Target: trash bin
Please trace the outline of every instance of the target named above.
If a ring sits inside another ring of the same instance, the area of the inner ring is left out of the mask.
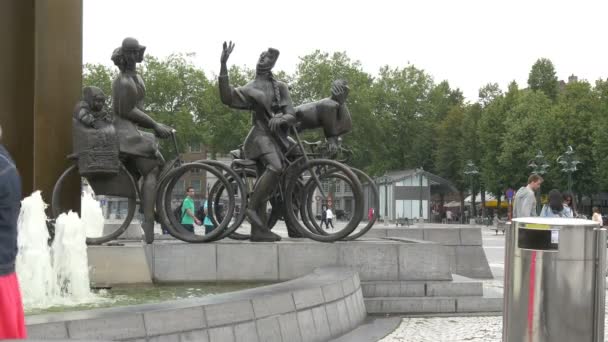
[[[504,301],[503,314],[503,342],[588,342],[604,341],[605,283],[606,261],[606,228],[600,228],[596,221],[565,218],[529,218],[516,218],[507,229],[505,243]]]

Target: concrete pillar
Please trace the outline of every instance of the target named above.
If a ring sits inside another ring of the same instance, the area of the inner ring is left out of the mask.
[[[24,197],[36,190],[42,190],[43,199],[49,204],[54,183],[69,164],[66,157],[72,150],[71,117],[74,106],[80,97],[82,80],[82,0],[1,0],[0,5],[0,85],[0,124],[3,128],[3,142],[15,160],[22,178]],[[78,209],[80,194],[79,178],[75,176],[68,184],[63,202],[67,208]]]

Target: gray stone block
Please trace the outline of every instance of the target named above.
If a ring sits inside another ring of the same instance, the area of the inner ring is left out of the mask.
[[[252,300],[254,312],[257,319],[262,318],[273,315],[281,314],[295,311],[295,307],[293,298],[291,293],[287,292],[274,295],[260,296],[253,298]]]
[[[387,236],[387,229],[378,227],[377,224],[364,235],[365,238],[383,238]]]
[[[281,334],[283,341],[295,342],[299,342],[303,341],[302,336],[298,324],[296,313],[288,313],[290,314],[285,314],[278,317],[280,327],[281,331]]]
[[[65,322],[56,322],[52,323],[48,323],[27,325],[27,333],[29,338],[33,339],[37,338],[40,339],[68,339],[68,334],[66,324]]]
[[[387,229],[387,237],[397,237],[401,238],[410,239],[423,240],[423,229],[417,228],[398,228],[396,229]]]
[[[103,286],[121,284],[152,283],[151,265],[148,265],[148,261],[142,245],[131,245],[129,246],[88,246],[87,250],[89,269],[89,274],[91,283],[98,286]]]
[[[344,296],[341,282],[336,282],[336,283],[325,285],[321,287],[323,292],[324,297],[326,302],[330,302],[338,299],[343,297]]]
[[[354,284],[353,277],[349,277],[341,281],[342,285],[343,292],[345,296],[348,295],[352,294],[355,290],[356,289]]]
[[[368,311],[367,311],[363,295],[361,290],[358,290],[355,294],[355,301],[359,307],[360,311],[361,309],[361,313],[364,317],[366,316]]]
[[[288,243],[288,244],[278,244],[279,270],[279,280],[287,280],[306,275],[311,272],[316,268],[324,266],[332,266],[337,265],[338,259],[338,252],[335,246],[331,244],[317,243]]]
[[[156,280],[163,281],[213,281],[217,280],[216,260],[216,244],[203,244],[174,243],[170,244],[154,244],[154,274]]]
[[[349,319],[351,329],[356,326],[360,323],[360,314],[357,306],[354,300],[355,296],[354,294],[349,295],[351,296],[345,297],[344,302]]]
[[[329,325],[327,312],[325,306],[320,306],[312,309],[312,313],[313,319],[315,325],[316,337],[323,341],[326,341],[330,339],[332,335]]]
[[[345,331],[339,316],[340,314],[338,310],[338,306],[337,302],[333,302],[325,305],[325,309],[327,313],[327,317],[332,338],[334,338],[343,334]]]
[[[207,320],[208,327],[213,327],[221,325],[230,324],[253,320],[254,316],[252,304],[248,299],[243,301],[233,302],[209,305],[204,306],[205,316]]]
[[[148,336],[150,336],[201,329],[207,328],[202,307],[194,307],[192,308],[187,308],[171,310],[153,311],[149,311],[144,313],[145,324]]]
[[[399,274],[400,280],[451,280],[452,278],[447,255],[447,251],[444,246],[437,244],[404,244],[399,246]]]
[[[98,339],[105,340],[132,339],[146,337],[143,314],[118,314],[110,317],[108,317],[80,320],[76,320],[67,322],[69,337],[73,339]]]
[[[427,296],[441,296],[450,297],[473,296],[483,296],[483,284],[480,282],[454,282],[447,281],[443,282],[427,282]]]
[[[300,290],[293,292],[293,296],[295,304],[296,309],[299,310],[310,307],[318,305],[325,302],[322,290],[320,287],[311,287],[311,288]]]
[[[502,312],[503,302],[503,298],[496,298],[474,297],[465,297],[461,298],[457,298],[457,312]]]
[[[481,246],[458,246],[455,248],[456,258],[456,268],[452,271],[457,274],[472,278],[488,279],[492,279],[493,277],[485,252]]]
[[[259,341],[255,322],[249,322],[240,324],[234,326],[235,342],[255,342]]]
[[[460,245],[460,229],[450,228],[430,228],[426,229],[423,229],[423,240],[432,241],[444,245]]]
[[[178,334],[169,334],[167,335],[162,335],[150,337],[148,337],[147,341],[150,342],[180,342],[180,335]]]
[[[349,242],[338,244],[339,256],[339,265],[352,267],[359,273],[359,277],[364,280],[398,280],[398,264],[394,261],[398,259],[398,244],[392,243],[368,243]]]
[[[260,342],[281,342],[282,340],[281,335],[281,331],[279,323],[277,317],[269,317],[256,321],[258,335]]]
[[[308,309],[309,310],[304,310],[297,312],[297,320],[300,332],[302,333],[304,340],[309,341],[320,341],[320,337],[318,337],[313,317],[312,310]]]
[[[460,245],[465,245],[482,246],[482,239],[481,228],[460,228]]]
[[[235,342],[235,338],[232,326],[226,326],[222,327],[212,328],[208,330],[209,336],[209,341],[212,342]]]
[[[408,297],[425,296],[425,283],[422,281],[383,281],[381,282],[366,282],[362,283],[361,287],[364,297]]]
[[[426,297],[422,298],[412,297],[406,298],[371,298],[365,300],[366,306],[369,313],[404,314],[433,313],[452,313],[456,312],[456,301],[452,298]]]
[[[209,342],[209,338],[208,331],[206,330],[195,330],[197,331],[193,331],[182,333],[180,336],[180,342]]]
[[[269,243],[261,243],[249,244],[245,243],[239,244],[228,243],[224,244],[217,244],[217,250],[218,280],[231,281],[274,281],[278,280],[278,259],[277,244]]]
[[[354,328],[354,324],[351,325],[351,320],[344,299],[336,302],[337,305],[338,315],[341,327],[342,333],[345,333],[349,331],[353,328]]]

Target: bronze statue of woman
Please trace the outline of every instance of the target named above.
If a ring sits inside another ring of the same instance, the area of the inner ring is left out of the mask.
[[[135,38],[125,38],[119,48],[115,49],[112,55],[112,60],[121,71],[112,84],[113,111],[115,115],[114,122],[118,137],[120,153],[125,157],[124,161],[127,168],[134,173],[143,177],[142,192],[142,204],[144,219],[142,226],[146,243],[152,243],[154,236],[154,215],[157,178],[164,161],[158,149],[158,142],[155,135],[161,138],[168,138],[173,130],[169,127],[157,122],[144,112],[145,85],[143,80],[136,70],[136,64],[142,62],[146,46],[141,46]],[[138,127],[152,129],[155,134],[139,131]]]

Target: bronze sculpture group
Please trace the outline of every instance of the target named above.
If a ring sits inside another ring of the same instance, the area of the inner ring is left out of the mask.
[[[251,225],[250,241],[280,241],[280,236],[270,231],[267,204],[273,196],[282,198],[282,218],[296,220],[297,211],[312,234],[304,233],[320,241],[332,241],[338,238],[323,238],[327,233],[318,231],[310,221],[311,211],[301,201],[311,202],[314,189],[321,189],[321,182],[333,177],[348,183],[359,196],[358,200],[362,203],[361,185],[355,173],[347,167],[335,161],[314,162],[308,159],[297,133],[305,130],[321,128],[326,136],[328,153],[335,154],[340,147],[340,137],[352,130],[351,116],[346,104],[349,88],[345,80],[336,80],[331,85],[331,94],[328,98],[294,107],[287,84],[275,79],[272,70],[279,56],[279,50],[270,48],[262,53],[257,61],[255,78],[242,87],[232,87],[228,75],[227,62],[235,44],[224,42],[221,57],[221,67],[218,79],[219,95],[222,103],[232,108],[251,111],[252,126],[243,144],[241,159],[252,161],[255,184],[252,190],[245,191],[238,166],[228,170],[210,161],[199,161],[197,166],[211,172],[211,166],[222,169],[216,172],[220,188],[232,193],[232,188],[240,189],[244,207],[241,216],[247,218]],[[125,183],[135,184],[133,194],[125,196],[138,200],[143,214],[142,226],[146,243],[153,242],[155,222],[171,225],[176,224],[164,208],[170,208],[166,187],[174,187],[176,182],[169,177],[184,173],[173,169],[183,167],[180,158],[167,163],[160,152],[157,138],[175,137],[172,128],[157,122],[146,114],[144,105],[145,91],[144,81],[136,70],[136,64],[142,62],[146,48],[133,38],[125,38],[120,46],[113,51],[112,60],[120,71],[112,85],[112,111],[108,112],[104,106],[106,97],[98,87],[83,88],[83,100],[76,105],[73,118],[75,154],[71,156],[77,163],[78,172],[92,184],[96,193],[108,195],[125,195]],[[227,222],[222,221],[220,227],[226,231],[214,233],[215,239],[230,236],[242,221],[230,224],[230,217],[235,213],[233,199]],[[359,224],[363,211],[360,203],[357,208],[361,213],[347,225],[350,231],[338,236],[344,239]],[[297,199],[287,198],[277,190],[282,185],[299,194]],[[285,169],[295,164],[296,176],[285,182]],[[204,242],[214,240],[210,238],[191,241]],[[87,242],[96,243],[105,241],[91,239]],[[139,127],[154,131],[152,133],[140,130]]]

